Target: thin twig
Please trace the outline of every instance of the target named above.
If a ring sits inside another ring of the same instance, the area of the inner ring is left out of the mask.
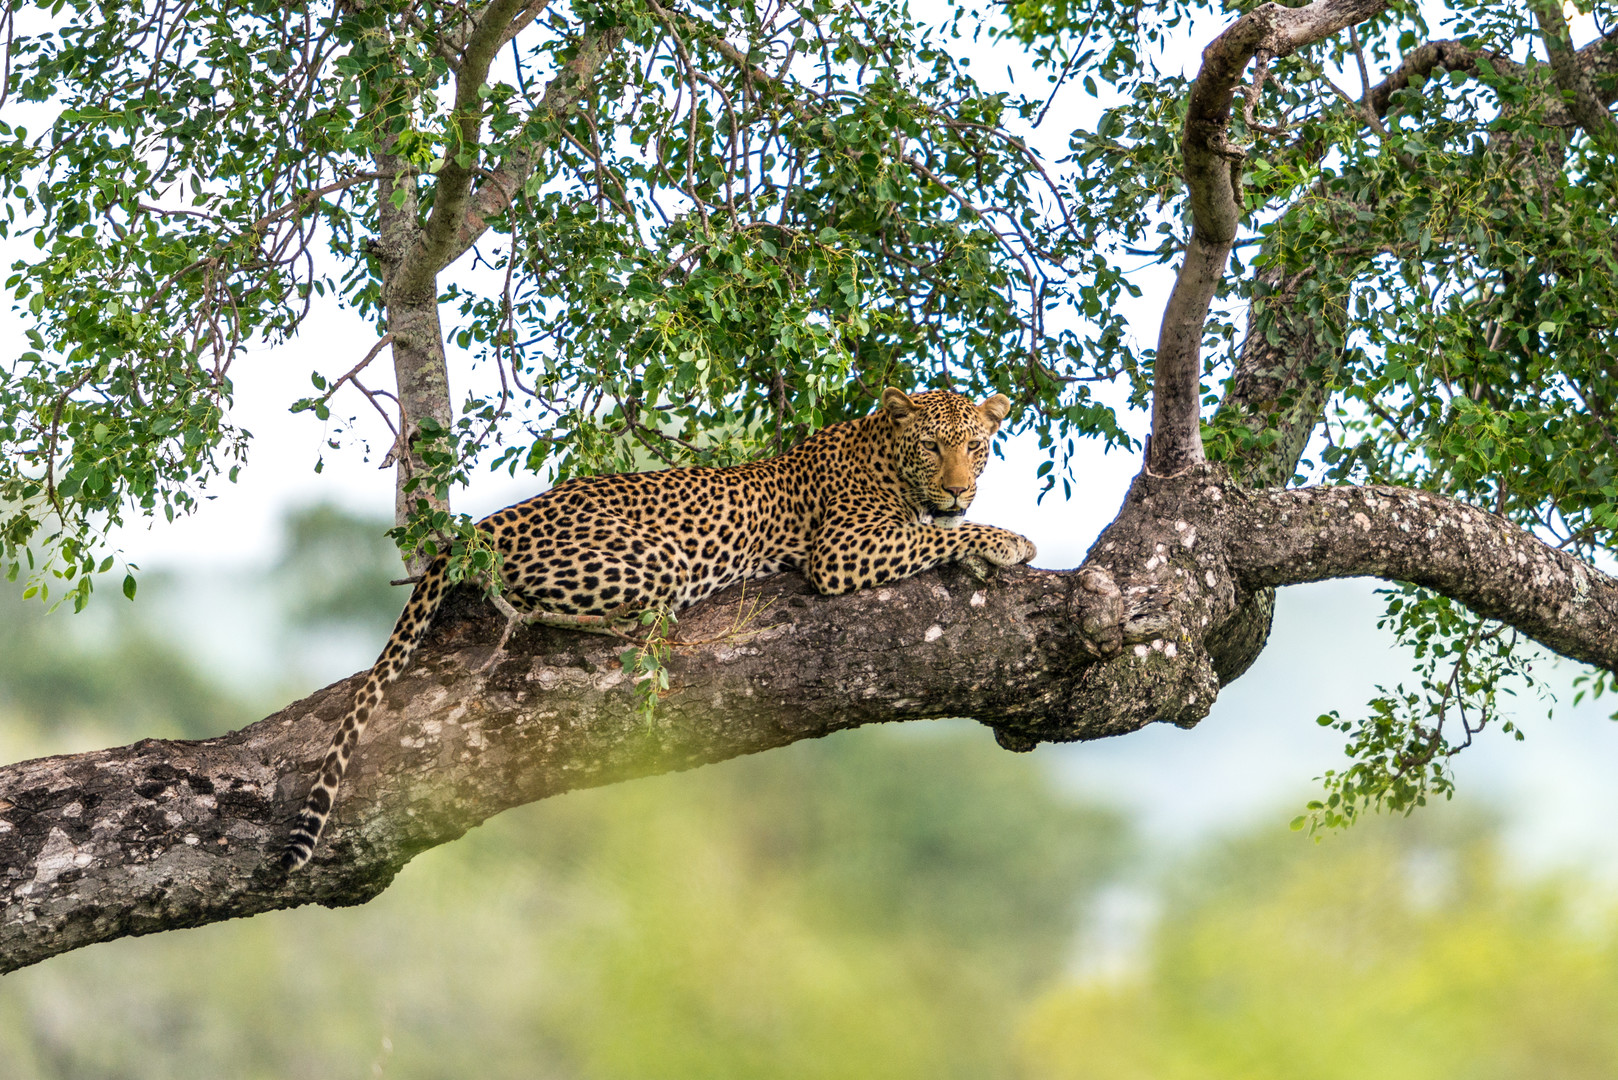
[[[351,381],[373,361],[385,347],[392,343],[394,339],[394,335],[390,331],[377,341],[360,362],[344,375],[330,385],[321,398],[317,399],[318,403],[325,403],[346,383]]]

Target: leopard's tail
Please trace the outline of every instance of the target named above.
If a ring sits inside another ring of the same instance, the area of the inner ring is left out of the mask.
[[[334,735],[318,776],[313,783],[281,859],[282,868],[293,872],[307,863],[328,819],[344,772],[374,710],[380,702],[386,688],[400,675],[439,608],[446,586],[444,579],[447,557],[440,555],[426,570],[396,623],[383,651],[373,666]]]

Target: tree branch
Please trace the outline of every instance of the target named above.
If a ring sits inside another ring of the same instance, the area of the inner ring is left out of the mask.
[[[1413,582],[1456,600],[1481,615],[1507,623],[1557,653],[1610,671],[1618,669],[1618,581],[1566,552],[1547,545],[1502,517],[1432,493],[1385,486],[1321,487],[1252,493],[1233,515],[1233,526],[1246,530],[1250,540],[1229,550],[1233,574],[1250,587],[1275,586],[1344,577],[1366,577]]]
[[[503,47],[524,31],[530,25],[549,7],[550,0],[527,0],[525,5],[505,27],[497,44],[497,48]]]
[[[1568,28],[1559,3],[1535,0],[1533,8],[1556,82],[1561,91],[1566,109],[1591,140],[1608,153],[1618,152],[1618,123],[1595,95],[1580,60],[1579,54],[1572,46]]]
[[[1388,116],[1392,94],[1437,71],[1463,71],[1476,76],[1480,73],[1479,61],[1486,61],[1498,74],[1520,82],[1527,78],[1527,69],[1506,55],[1489,50],[1471,49],[1455,39],[1426,42],[1404,55],[1398,67],[1369,92],[1366,100],[1378,116]],[[1575,86],[1581,82],[1588,89],[1591,99],[1604,108],[1618,101],[1618,51],[1608,39],[1599,39],[1571,53],[1572,64],[1563,63],[1567,73],[1557,73],[1558,84],[1569,78]],[[1545,120],[1554,126],[1573,123],[1563,99],[1546,102]]]
[[[1439,40],[1422,44],[1403,56],[1398,67],[1365,95],[1367,104],[1377,117],[1387,117],[1393,93],[1406,88],[1415,80],[1425,79],[1435,71],[1463,71],[1476,76],[1479,72],[1478,61],[1484,58],[1498,72],[1509,77],[1521,78],[1524,68],[1509,57],[1492,51],[1473,49],[1456,40]]]
[[[289,877],[272,868],[289,821],[362,674],[326,688],[239,732],[198,742],[151,740],[100,752],[43,759],[0,768],[0,973],[89,943],[304,904],[349,905],[369,900],[417,853],[456,837],[496,812],[559,792],[695,766],[877,721],[958,715],[1070,718],[1075,738],[1132,730],[1155,718],[1149,697],[1122,698],[1111,679],[1086,687],[1077,635],[1088,596],[1072,574],[1020,571],[987,585],[955,569],[844,597],[820,597],[797,575],[782,575],[692,609],[680,623],[681,638],[711,643],[673,650],[671,687],[648,726],[638,715],[638,692],[619,667],[620,641],[542,627],[518,632],[498,665],[482,670],[502,627],[498,617],[470,593],[453,596],[372,726],[319,853],[305,871]],[[1068,677],[1042,686],[1040,673],[1054,670]]]
[[[1184,174],[1193,218],[1192,235],[1161,326],[1154,372],[1152,436],[1147,467],[1161,476],[1179,473],[1204,459],[1200,434],[1201,376],[1200,345],[1207,313],[1224,272],[1241,215],[1240,176],[1244,155],[1227,141],[1232,95],[1249,62],[1258,57],[1261,65],[1378,14],[1388,0],[1317,0],[1301,8],[1284,8],[1272,3],[1262,5],[1236,21],[1204,50],[1201,70],[1191,92],[1181,141]]]
[[[457,144],[446,148],[446,159],[437,176],[433,209],[411,256],[406,262],[408,279],[399,283],[406,292],[421,279],[430,280],[453,259],[446,258],[466,213],[472,178],[478,169],[484,106],[480,93],[486,84],[491,61],[506,39],[506,32],[514,17],[526,6],[526,0],[495,0],[481,14],[468,37],[455,72],[456,92],[451,118]]]
[[[1233,618],[1252,593],[1288,583],[1362,574],[1418,582],[1508,623],[1564,655],[1618,670],[1618,582],[1488,513],[1426,493],[1383,487],[1250,492],[1207,464],[1171,478],[1142,474],[1080,571],[1014,569],[985,584],[956,567],[841,597],[821,597],[793,573],[731,590],[686,612],[669,664],[670,686],[648,724],[617,656],[621,642],[543,627],[517,633],[496,665],[486,668],[503,622],[470,592],[452,597],[377,717],[352,770],[323,845],[306,871],[288,878],[274,866],[287,827],[361,675],[329,687],[265,720],[222,738],[193,742],[145,740],[128,747],[0,767],[0,972],[87,944],[309,903],[360,904],[382,891],[408,859],[505,809],[562,792],[708,763],[874,722],[970,715],[989,725],[1007,749],[1124,734],[1153,722],[1194,726],[1255,646],[1243,634],[1257,624]]]
[[[1269,269],[1259,278],[1257,293],[1270,312],[1275,344],[1249,324],[1229,387],[1213,423],[1216,428],[1244,427],[1253,436],[1272,431],[1276,437],[1262,442],[1255,439],[1224,462],[1253,486],[1286,486],[1321,415],[1328,391],[1322,380],[1334,366],[1341,349],[1327,346],[1320,317],[1294,302],[1306,284],[1318,286],[1330,277],[1325,266],[1305,266],[1287,275],[1283,269]],[[1426,42],[1404,54],[1395,70],[1364,95],[1371,117],[1388,116],[1393,94],[1439,71],[1463,71],[1477,77],[1484,62],[1505,78],[1522,81],[1528,70],[1504,54],[1471,48],[1453,39]],[[1598,101],[1608,103],[1618,98],[1618,51],[1599,39],[1574,54],[1579,76]],[[1541,100],[1551,124],[1570,123],[1560,99]],[[1333,337],[1343,341],[1345,328],[1339,319]],[[1327,303],[1318,310],[1347,315]]]

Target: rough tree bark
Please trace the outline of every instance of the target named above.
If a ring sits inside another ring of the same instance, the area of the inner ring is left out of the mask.
[[[240,732],[201,742],[143,741],[127,747],[0,767],[0,972],[87,944],[309,903],[359,904],[379,893],[414,854],[454,838],[498,811],[564,791],[695,766],[873,722],[967,715],[982,720],[1008,749],[1124,734],[1158,721],[1193,726],[1261,649],[1275,586],[1360,574],[1417,582],[1514,626],[1561,654],[1618,671],[1618,582],[1495,516],[1430,494],[1389,488],[1278,489],[1286,482],[1323,399],[1306,385],[1317,365],[1316,336],[1308,325],[1292,325],[1274,348],[1253,340],[1244,351],[1226,405],[1254,414],[1286,399],[1288,437],[1231,473],[1202,460],[1197,408],[1200,362],[1159,363],[1152,449],[1116,518],[1075,571],[1015,569],[983,582],[954,567],[848,597],[818,597],[794,574],[727,592],[686,613],[670,660],[671,688],[647,724],[617,659],[622,642],[540,627],[517,633],[500,660],[484,670],[503,622],[472,595],[454,596],[372,725],[315,861],[291,878],[274,868],[290,820],[360,676],[333,685]],[[1318,0],[1299,10],[1264,5],[1240,19],[1206,51],[1202,100],[1185,127],[1188,168],[1199,235],[1229,252],[1221,227],[1203,220],[1238,195],[1224,142],[1231,94],[1250,60],[1332,34],[1384,6],[1370,0]],[[1164,332],[1194,352],[1223,257],[1189,255]],[[451,250],[509,199],[521,162],[472,194],[448,242]],[[1408,66],[1461,68],[1475,60],[1437,43]]]

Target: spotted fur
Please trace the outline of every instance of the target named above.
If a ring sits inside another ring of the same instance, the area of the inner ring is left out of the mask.
[[[948,390],[909,395],[889,387],[876,414],[830,426],[780,456],[731,467],[698,467],[574,479],[480,521],[502,555],[501,576],[506,598],[516,607],[569,615],[601,615],[619,609],[682,608],[734,583],[784,570],[801,570],[820,593],[837,594],[901,578],[968,556],[1006,567],[1034,558],[1034,544],[1014,532],[961,520],[973,497],[993,436],[1010,409],[1008,398],[997,394],[978,404]],[[402,671],[438,608],[446,588],[442,556],[427,569],[334,737],[281,861],[289,871],[306,864],[326,822],[343,773],[385,689]]]

